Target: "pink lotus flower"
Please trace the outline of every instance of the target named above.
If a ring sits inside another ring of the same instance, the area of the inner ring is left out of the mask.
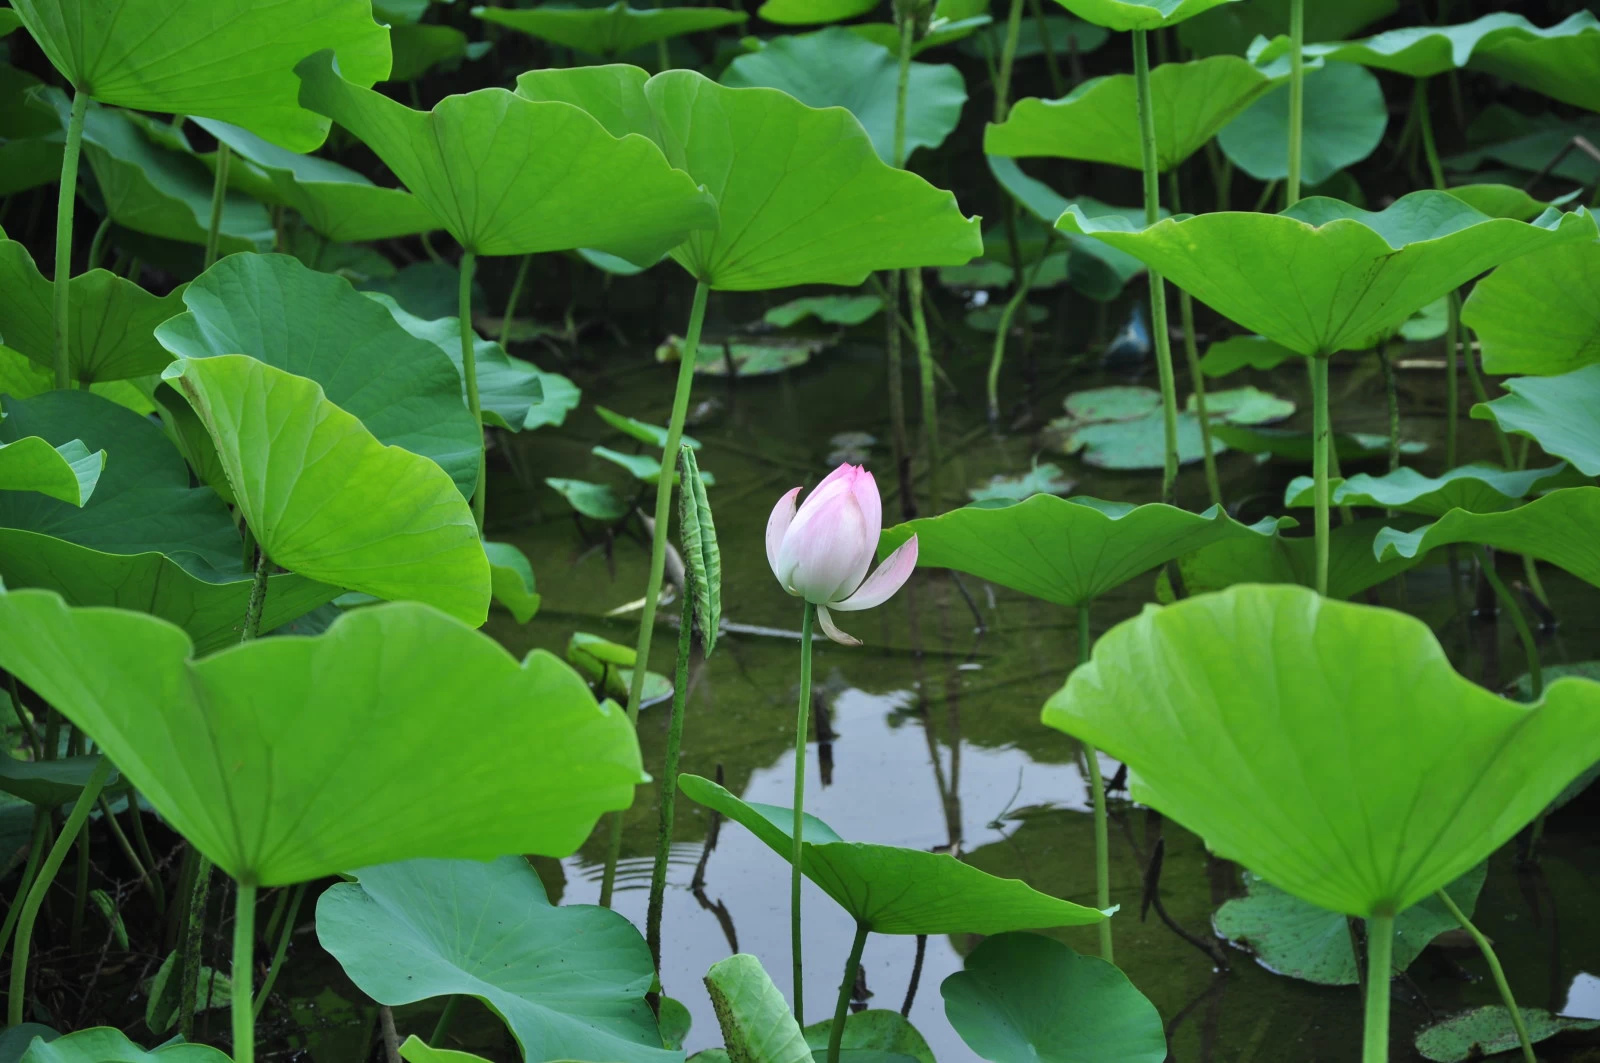
[[[817,606],[817,617],[824,633],[840,645],[861,645],[860,641],[836,627],[828,610],[866,610],[885,602],[906,582],[916,564],[918,547],[915,535],[895,550],[869,578],[867,574],[876,551],[882,526],[882,503],[873,476],[862,467],[845,463],[829,474],[797,509],[798,486],[785,494],[774,507],[767,526],[766,547],[768,562],[784,590]]]

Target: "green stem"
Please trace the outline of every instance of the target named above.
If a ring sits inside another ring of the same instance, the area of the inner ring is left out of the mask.
[[[110,757],[102,754],[74,804],[66,822],[28,891],[17,924],[12,960],[8,1001],[8,1025],[15,1026],[23,1022],[28,962],[32,935],[40,908],[47,893],[78,834],[83,827],[113,767]]]
[[[1388,470],[1391,474],[1399,469],[1401,457],[1400,444],[1400,415],[1396,372],[1393,360],[1389,354],[1387,341],[1380,340],[1375,348],[1384,378],[1388,419]]]
[[[1053,98],[1065,97],[1067,90],[1041,0],[1030,0],[1030,12],[1034,19],[1039,38],[1046,60]]]
[[[707,283],[699,280],[695,289],[659,471],[656,493],[650,565],[641,617],[627,708],[628,719],[636,726],[649,662],[656,614],[664,573],[675,466],[690,399],[709,292]],[[621,852],[622,832],[621,813],[614,813],[612,819],[608,853],[603,872],[600,905],[609,907],[614,887],[616,867]]]
[[[848,1014],[848,1007],[853,994],[862,955],[869,931],[868,923],[858,920],[855,934],[840,987],[830,1031],[827,1063],[839,1063],[845,1026]]]
[[[923,280],[920,268],[906,270],[909,287],[908,299],[916,341],[920,376],[923,429],[928,466],[931,510],[936,514],[942,509],[942,454],[940,441],[937,396],[937,378],[923,305]]]
[[[1461,330],[1461,341],[1462,357],[1469,385],[1477,402],[1488,403],[1490,399],[1477,364],[1477,358],[1473,350],[1470,330],[1463,326]],[[1491,420],[1489,423],[1495,434],[1501,453],[1503,467],[1509,469],[1514,468],[1514,458],[1509,438],[1496,421]]]
[[[1388,1063],[1391,966],[1394,919],[1392,915],[1375,915],[1367,920],[1367,949],[1368,959],[1362,1063]]]
[[[475,361],[475,335],[472,324],[471,307],[471,290],[475,268],[476,256],[472,251],[464,249],[459,264],[458,317],[464,381],[469,409],[478,428],[480,444],[477,482],[472,499],[472,511],[480,536],[484,525],[486,506],[486,458],[482,440],[483,425]]]
[[[1152,269],[1148,271],[1151,305],[1151,324],[1162,400],[1165,448],[1161,500],[1170,505],[1176,505],[1176,483],[1179,465],[1178,442],[1178,413],[1164,280],[1161,274]],[[1141,134],[1144,202],[1147,226],[1159,222],[1160,197],[1154,104],[1150,83],[1150,66],[1148,50],[1148,30],[1134,30],[1132,34],[1138,111]]]
[[[89,885],[90,859],[91,855],[89,834],[88,830],[81,830],[77,838],[77,861],[74,890],[74,896],[69,925],[69,947],[74,953],[82,949],[82,937]]]
[[[1005,121],[1009,111],[1009,92],[1014,62],[1019,40],[1023,0],[1012,0],[1007,17],[1006,32],[995,85],[995,123]]]
[[[130,789],[128,795],[128,803],[134,841],[136,845],[144,867],[149,869],[152,885],[157,895],[158,908],[164,912],[166,908],[166,898],[160,875],[157,871],[157,863],[146,832],[139,803],[138,790]]]
[[[259,990],[256,994],[252,1008],[252,1017],[258,1019],[268,1000],[282,966],[295,928],[297,917],[306,889],[306,883],[301,883],[293,887],[286,916],[278,928],[277,944],[267,973]]]
[[[1202,443],[1204,471],[1211,503],[1220,506],[1223,502],[1207,406],[1204,375],[1201,370],[1196,335],[1192,297],[1188,292],[1180,289],[1180,318],[1184,341],[1185,356],[1194,396]],[[1169,175],[1169,206],[1173,213],[1182,212],[1181,188],[1178,171],[1174,169]]]
[[[111,223],[109,213],[101,221],[97,227],[92,239],[86,266],[87,271],[100,267],[103,258],[105,242]]]
[[[252,1002],[254,923],[257,886],[237,883],[232,963],[232,1009],[233,1063],[254,1063],[254,1010]]]
[[[1446,392],[1446,468],[1456,468],[1458,449],[1459,391],[1459,344],[1462,328],[1460,319],[1461,301],[1458,292],[1451,292],[1447,299],[1447,323],[1446,346],[1447,361]]]
[[[108,801],[102,794],[99,804],[104,821],[124,855],[135,869],[145,889],[150,895],[159,915],[165,912],[165,896],[158,877],[152,874],[121,827]],[[136,798],[130,793],[130,808],[137,818]]]
[[[58,196],[53,297],[55,336],[54,364],[55,388],[65,389],[71,386],[69,327],[71,259],[74,209],[83,130],[89,99],[88,93],[75,89],[66,134]]]
[[[908,518],[914,514],[913,485],[910,474],[909,444],[907,436],[904,393],[904,370],[902,356],[901,315],[902,274],[898,269],[889,272],[885,312],[887,320],[886,354],[892,455],[896,469],[897,481],[902,497],[902,513]]]
[[[180,1029],[186,1041],[194,1038],[194,1015],[200,973],[204,924],[212,876],[213,866],[209,859],[196,851],[197,863],[186,915],[182,957],[182,987],[179,1008]]]
[[[1537,1063],[1530,1038],[1521,1013],[1510,988],[1502,966],[1491,944],[1455,903],[1445,889],[1437,891],[1436,896],[1462,928],[1472,937],[1490,969],[1492,976],[1518,1036],[1526,1063]]]
[[[1096,747],[1084,741],[1083,749],[1090,777],[1094,824],[1094,837],[1096,864],[1096,906],[1102,910],[1110,908],[1109,837],[1105,790]],[[1077,621],[1078,633],[1078,667],[1088,662],[1091,650],[1090,604],[1086,603],[1078,607]],[[1114,962],[1112,927],[1109,917],[1098,923],[1101,957],[1108,962]]]
[[[657,846],[651,881],[647,912],[646,939],[656,970],[661,970],[661,929],[668,862],[674,826],[676,782],[684,724],[689,659],[691,654],[694,610],[694,597],[686,587],[682,599],[674,685],[663,778],[661,784]]]
[[[1299,201],[1302,169],[1304,112],[1304,0],[1290,0],[1290,33],[1291,67],[1289,117],[1289,137],[1286,185],[1286,206],[1291,207]]]
[[[1015,270],[1016,288],[1002,311],[995,334],[986,382],[987,407],[988,419],[991,425],[999,423],[998,384],[1012,322],[1018,309],[1023,305],[1040,268],[1053,246],[1054,232],[1046,234],[1046,243],[1038,260],[1024,272],[1018,263]]]
[[[442,1010],[428,1041],[429,1047],[440,1047],[452,1024],[462,998],[460,995],[451,995]]]
[[[507,345],[510,331],[533,256],[529,254],[521,258],[508,299],[501,325],[498,341],[503,348]]]
[[[1543,694],[1543,678],[1540,658],[1535,640],[1519,605],[1495,570],[1493,557],[1485,546],[1478,545],[1476,550],[1484,577],[1492,588],[1512,623],[1524,648],[1529,672],[1532,699],[1537,701]]]
[[[1313,442],[1313,462],[1315,517],[1314,527],[1316,567],[1316,588],[1319,594],[1327,595],[1329,570],[1330,504],[1329,463],[1332,440],[1329,406],[1329,357],[1317,356],[1311,359],[1311,376],[1314,423]]]
[[[812,652],[813,628],[816,606],[806,601],[803,611],[800,654],[800,686],[796,719],[793,816],[791,864],[791,927],[793,1010],[796,1022],[804,1026],[801,898],[803,815],[805,791],[807,745],[810,731],[810,718],[812,686]]]
[[[1428,78],[1416,78],[1412,107],[1418,115],[1422,143],[1429,171],[1429,176],[1435,188],[1442,191],[1448,188],[1436,144],[1431,114],[1428,101]]]
[[[271,565],[270,561],[263,550],[258,550],[252,585],[240,641],[247,642],[254,640],[259,634]]]
[[[0,951],[10,939],[25,899],[30,891],[46,849],[50,820],[49,814],[43,808],[36,808],[32,836],[28,855],[16,895],[0,928]]]
[[[899,22],[899,39],[896,108],[892,151],[893,165],[897,168],[903,168],[906,160],[905,134],[910,65],[915,25],[915,20],[909,13],[901,15],[897,4],[896,11]]]
[[[204,252],[204,268],[208,269],[216,262],[219,255],[222,216],[229,176],[231,151],[227,143],[218,141],[209,222]]]

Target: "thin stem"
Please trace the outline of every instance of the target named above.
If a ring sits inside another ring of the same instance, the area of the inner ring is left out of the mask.
[[[15,1026],[23,1022],[28,962],[32,935],[40,908],[47,893],[78,834],[82,830],[93,807],[113,768],[110,758],[102,754],[75,802],[66,822],[47,855],[26,895],[17,924],[12,960],[8,1001],[8,1025]]]
[[[900,306],[902,302],[902,274],[898,269],[889,273],[887,285],[886,312],[887,325],[886,352],[889,413],[891,425],[891,448],[897,476],[903,519],[909,519],[915,515],[915,506],[905,409]]]
[[[28,855],[16,895],[0,928],[0,951],[10,939],[25,900],[35,879],[39,865],[45,853],[51,816],[42,808],[36,808],[32,836]]]
[[[77,838],[77,861],[73,902],[69,925],[69,947],[74,953],[81,950],[84,921],[88,895],[91,852],[89,834],[88,830],[81,830]]]
[[[1518,1036],[1526,1063],[1537,1063],[1528,1032],[1519,1008],[1515,1000],[1501,964],[1489,941],[1473,924],[1444,889],[1439,889],[1436,896],[1462,928],[1472,937],[1490,969],[1492,976]]]
[[[510,331],[533,256],[529,253],[521,258],[508,299],[501,325],[498,341],[503,348],[507,345]]]
[[[1204,469],[1210,501],[1214,505],[1222,505],[1222,497],[1207,406],[1204,375],[1201,370],[1195,329],[1193,301],[1189,293],[1180,289],[1180,320],[1183,333],[1186,362],[1195,400],[1202,444]],[[1169,175],[1169,208],[1175,213],[1182,212],[1181,187],[1178,171],[1174,169]]]
[[[66,133],[58,197],[53,298],[55,335],[54,370],[56,389],[67,389],[71,384],[69,329],[71,258],[74,208],[83,130],[89,99],[88,93],[75,89]]]
[[[791,928],[793,1011],[796,1021],[803,1026],[803,981],[801,901],[803,817],[806,771],[806,755],[809,736],[812,687],[812,652],[813,628],[816,606],[806,601],[803,611],[800,654],[800,686],[796,717],[796,724],[791,869]]]
[[[252,1004],[254,926],[257,887],[240,882],[237,887],[232,963],[232,1015],[233,1057],[234,1063],[254,1063],[254,1008]]]
[[[1289,137],[1286,185],[1286,206],[1291,207],[1299,201],[1302,169],[1304,110],[1304,0],[1290,0],[1290,33],[1291,67],[1289,116]]]
[[[1110,908],[1109,855],[1109,835],[1104,784],[1096,747],[1084,741],[1083,749],[1090,777],[1094,822],[1094,835],[1096,866],[1096,906],[1103,910]],[[1077,617],[1078,639],[1077,667],[1088,662],[1091,650],[1090,603],[1084,603],[1078,607]],[[1114,962],[1112,929],[1109,916],[1098,924],[1101,955],[1107,962]]]
[[[1532,698],[1536,701],[1542,696],[1544,686],[1540,658],[1535,640],[1519,605],[1496,572],[1492,555],[1486,547],[1479,545],[1476,550],[1484,577],[1493,590],[1512,623],[1524,648],[1529,672]]]
[[[845,968],[839,991],[830,1032],[827,1063],[839,1063],[844,1029],[862,955],[869,931],[868,923],[858,920],[855,934]]]
[[[222,217],[229,177],[231,150],[225,142],[218,141],[209,222],[204,252],[204,268],[209,269],[219,256]]]
[[[691,394],[709,292],[707,282],[699,281],[695,289],[657,482],[650,564],[627,706],[628,719],[636,726],[649,662],[656,614],[664,573],[675,465]],[[622,814],[614,813],[609,848],[603,873],[600,904],[609,908],[622,841]]]
[[[1052,249],[1054,236],[1053,232],[1046,234],[1046,242],[1038,260],[1024,272],[1018,262],[1014,271],[1017,278],[1015,290],[1002,311],[995,334],[986,382],[988,420],[992,426],[999,421],[998,384],[1012,322],[1017,311],[1023,305],[1040,268]]]
[[[1164,278],[1156,270],[1149,270],[1151,322],[1163,408],[1164,440],[1165,444],[1161,501],[1171,505],[1176,504],[1176,483],[1179,465],[1177,400],[1169,330]],[[1154,105],[1150,84],[1150,66],[1148,50],[1148,31],[1135,29],[1132,33],[1138,110],[1141,132],[1144,203],[1147,226],[1159,222],[1160,198]]]
[[[471,250],[463,250],[459,265],[458,314],[463,374],[469,409],[478,428],[480,443],[477,481],[472,500],[472,509],[477,529],[481,535],[484,524],[486,505],[486,459],[482,441],[483,424],[477,379],[475,355],[475,335],[472,324],[471,309],[471,290],[475,268],[476,256]]]
[[[1412,107],[1418,118],[1422,142],[1431,180],[1435,188],[1442,191],[1448,188],[1436,144],[1431,114],[1428,101],[1428,78],[1416,78]]]
[[[1329,410],[1329,358],[1318,356],[1311,359],[1311,379],[1314,421],[1313,444],[1313,462],[1315,517],[1316,588],[1319,594],[1327,595],[1329,568],[1330,502],[1329,467],[1330,450],[1333,446]]]
[[[135,869],[144,887],[150,895],[159,915],[165,912],[165,893],[158,876],[151,873],[149,866],[140,857],[116,818],[109,803],[103,794],[99,801],[103,819],[124,855]],[[130,809],[137,820],[136,797],[131,792],[129,796]]]
[[[111,223],[111,219],[108,213],[101,220],[93,236],[85,269],[92,270],[101,266],[104,250],[105,242]]]
[[[252,1008],[252,1017],[258,1019],[268,1000],[284,961],[296,925],[296,921],[306,888],[306,883],[300,883],[293,888],[288,905],[287,914],[278,928],[277,942],[268,971],[259,990],[256,994]]]
[[[1396,370],[1392,359],[1389,354],[1387,341],[1381,339],[1376,346],[1376,352],[1384,378],[1388,419],[1388,471],[1392,473],[1398,470],[1400,463],[1400,416]]]
[[[1461,301],[1458,292],[1451,292],[1447,298],[1447,323],[1446,346],[1447,359],[1446,394],[1446,468],[1456,468],[1458,449],[1459,391],[1459,344],[1462,328],[1460,319]]]
[[[1490,399],[1478,367],[1476,354],[1473,350],[1470,330],[1463,326],[1461,330],[1461,344],[1464,364],[1469,385],[1477,402],[1488,403]],[[1496,421],[1491,420],[1489,423],[1495,434],[1501,453],[1503,467],[1509,469],[1514,467],[1514,457],[1508,437]]]
[[[180,1029],[186,1041],[194,1037],[194,1014],[200,974],[204,924],[212,876],[213,866],[210,860],[196,850],[196,869],[186,914],[182,956],[182,994],[179,1007]]]
[[[995,84],[995,123],[1003,122],[1009,113],[1009,92],[1015,56],[1019,40],[1023,0],[1012,0],[1007,17],[1006,34]]]
[[[451,995],[442,1010],[428,1041],[429,1047],[440,1047],[452,1024],[462,998],[460,995]]]
[[[905,143],[905,134],[910,65],[916,19],[909,14],[901,15],[896,4],[896,12],[899,23],[899,39],[896,108],[892,151],[893,165],[898,168],[904,167],[906,158]],[[1013,12],[1017,9],[1014,3]]]
[[[1367,920],[1367,949],[1368,959],[1362,1063],[1387,1063],[1388,1053],[1392,944],[1394,928],[1394,916],[1386,914],[1373,916]]]
[[[923,305],[923,280],[920,268],[913,268],[906,271],[909,287],[908,298],[916,342],[920,375],[922,420],[929,475],[930,505],[935,514],[942,509],[942,453],[940,441],[937,395],[937,377]]]
[[[661,970],[661,929],[668,862],[674,825],[676,782],[683,731],[694,613],[694,597],[686,588],[683,597],[678,639],[674,687],[668,733],[664,773],[661,783],[657,848],[652,872],[647,914],[646,939],[656,970]]]
[[[1041,0],[1029,0],[1031,13],[1035,21],[1040,42],[1046,59],[1053,97],[1058,98],[1066,95],[1067,90],[1042,4]]]

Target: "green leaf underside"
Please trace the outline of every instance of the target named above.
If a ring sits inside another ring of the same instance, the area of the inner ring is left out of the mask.
[[[1511,509],[1545,480],[1557,475],[1566,467],[1562,464],[1538,469],[1508,471],[1486,463],[1475,463],[1447,471],[1439,477],[1430,477],[1406,467],[1382,476],[1356,474],[1334,485],[1331,500],[1334,505],[1377,507],[1438,517],[1455,508],[1475,512],[1490,512]],[[1296,477],[1285,491],[1285,507],[1309,507],[1314,504],[1313,485],[1309,477]]]
[[[1307,72],[1304,81],[1305,105],[1302,148],[1302,176],[1307,185],[1319,185],[1345,168],[1368,158],[1380,143],[1388,124],[1388,111],[1378,78],[1360,66],[1334,63]],[[1239,168],[1261,181],[1283,179],[1287,174],[1289,126],[1289,86],[1280,84],[1260,97],[1218,134],[1218,143],[1224,154]]]
[[[1416,1048],[1426,1059],[1440,1063],[1458,1063],[1514,1050],[1521,1040],[1504,1006],[1495,1005],[1477,1008],[1457,1014],[1419,1031],[1415,1039]],[[1567,1030],[1578,1031],[1600,1029],[1600,1021],[1555,1016],[1543,1009],[1522,1006],[1519,1010],[1531,1041],[1539,1042]]]
[[[1149,30],[1177,24],[1222,4],[1231,3],[1235,0],[1056,0],[1067,10],[1080,19],[1118,31]]]
[[[877,315],[883,308],[883,299],[876,295],[851,295],[847,296],[823,296],[799,298],[770,309],[762,316],[765,322],[779,328],[788,328],[813,316],[823,323],[849,326],[860,325]]]
[[[1014,161],[1006,157],[990,155],[985,159],[997,181],[1031,214],[1046,225],[1052,225],[1068,209],[1075,206],[1087,217],[1098,218],[1113,215],[1134,223],[1143,224],[1143,209],[1114,207],[1087,196],[1069,199],[1060,195],[1048,185],[1024,173]],[[1089,296],[1104,301],[1115,298],[1130,279],[1144,271],[1144,264],[1133,256],[1096,239],[1076,234],[1062,234],[1074,257],[1069,263],[1069,273],[1078,272],[1073,282]],[[1082,278],[1093,278],[1095,272],[1100,274],[1098,288],[1082,283]],[[1085,260],[1097,263],[1100,269],[1090,272],[1084,269]],[[1009,272],[1000,284],[1010,284]],[[1170,212],[1163,210],[1161,216],[1170,216]]]
[[[1272,538],[1273,522],[1250,526],[1236,522],[1217,506],[1197,514],[1161,504],[1132,505],[1082,497],[1073,500],[1039,494],[1023,502],[1000,508],[966,507],[932,518],[922,518],[884,530],[878,550],[883,556],[915,534],[918,539],[918,567],[955,569],[1065,607],[1083,605],[1167,561],[1216,542],[1234,538]]]
[[[484,622],[490,597],[490,572],[471,513],[449,475],[427,458],[378,442],[357,418],[328,401],[317,382],[293,375],[241,354],[177,359],[162,377],[185,395],[209,434],[241,512],[266,555],[276,564],[313,579],[380,597],[421,600],[474,625]]]
[[[1526,707],[1502,699],[1457,674],[1427,625],[1399,612],[1323,599],[1307,588],[1282,586],[1243,586],[1146,611],[1100,637],[1090,663],[1077,669],[1044,709],[1044,722],[1100,747],[1130,766],[1133,796],[1196,831],[1217,855],[1240,862],[1288,893],[1331,910],[1360,917],[1401,911],[1465,874],[1525,825],[1575,776],[1600,757],[1600,732],[1581,723],[1600,710],[1600,684],[1569,678],[1550,684],[1541,703]]]
[[[641,935],[623,915],[593,905],[552,906],[537,873],[522,856],[505,856],[488,863],[460,860],[414,860],[356,870],[355,881],[333,885],[317,901],[317,938],[362,991],[384,1005],[399,1006],[434,997],[465,995],[481,1000],[505,1020],[526,1058],[538,1060],[605,1059],[666,1063],[682,1055],[662,1049],[657,1022],[644,997],[654,978],[650,954]]]
[[[589,9],[551,5],[529,9],[508,9],[496,7],[474,7],[471,12],[478,18],[502,25],[561,46],[600,56],[617,56],[669,38],[744,23],[748,17],[744,12],[717,8],[669,8],[639,9],[620,0],[606,7]]]
[[[757,13],[759,18],[769,22],[787,25],[815,25],[848,20],[867,13],[877,6],[875,0],[765,0]]]
[[[90,453],[81,440],[71,440],[56,447],[36,435],[9,442],[0,442],[0,491],[34,491],[78,507],[86,503],[93,491],[105,464],[105,450]]]
[[[542,599],[536,591],[536,583],[531,564],[521,550],[512,544],[484,541],[483,547],[490,564],[492,594],[494,599],[509,610],[518,623],[526,623],[536,614]]]
[[[301,103],[333,118],[372,148],[464,248],[482,255],[505,255],[588,247],[607,251],[644,266],[652,263],[693,229],[717,224],[714,205],[685,174],[672,169],[654,146],[642,138],[615,137],[577,106],[531,100],[497,88],[446,97],[430,112],[417,112],[376,92],[345,80],[334,67],[332,53],[320,52],[298,63]],[[613,179],[618,172],[630,175],[625,183]]]
[[[711,965],[704,979],[731,1057],[746,1063],[813,1063],[812,1051],[780,991],[775,987],[755,956],[739,953]]]
[[[1106,918],[1101,912],[1039,893],[1018,880],[995,878],[944,853],[841,841],[822,821],[807,816],[802,845],[801,871],[857,920],[875,932],[892,934],[1001,933],[1010,930],[1090,924]],[[691,799],[740,823],[786,860],[792,856],[792,810],[743,802],[724,788],[697,775],[679,775],[679,788]]]
[[[1312,535],[1289,536],[1280,534],[1257,537],[1235,537],[1204,547],[1177,560],[1187,593],[1194,594],[1217,591],[1239,583],[1295,584],[1312,588],[1316,582],[1315,544]],[[1374,538],[1387,522],[1380,518],[1339,525],[1330,532],[1328,597],[1346,600],[1421,563],[1421,558],[1389,557],[1380,561],[1373,554]],[[1162,601],[1171,601],[1170,586],[1166,586]],[[1158,588],[1166,579],[1164,572],[1158,578]]]
[[[1062,232],[1090,234],[1141,259],[1199,299],[1241,325],[1303,355],[1326,355],[1348,349],[1361,349],[1390,334],[1412,314],[1484,270],[1513,257],[1596,236],[1595,219],[1586,212],[1566,214],[1550,211],[1531,224],[1488,217],[1444,192],[1425,191],[1408,194],[1381,212],[1367,212],[1335,200],[1313,197],[1278,215],[1230,212],[1174,217],[1142,230],[1113,218],[1089,219],[1071,209],[1057,223]]]
[[[169,1044],[150,1051],[145,1050],[127,1038],[120,1030],[110,1027],[92,1027],[50,1040],[41,1037],[35,1038],[20,1058],[19,1063],[229,1063],[229,1057],[209,1046],[190,1043]]]
[[[581,679],[555,657],[538,650],[519,663],[489,638],[431,608],[413,603],[381,604],[345,613],[322,636],[260,639],[199,660],[182,631],[154,617],[116,610],[68,608],[49,591],[14,591],[0,596],[0,662],[99,743],[163,817],[219,866],[241,882],[270,886],[305,881],[355,867],[419,857],[487,859],[509,851],[564,856],[577,849],[603,812],[626,807],[644,776],[632,728],[615,705],[598,706]],[[461,731],[448,743],[436,741],[439,705],[451,705]]]
[[[1506,552],[1526,554],[1558,566],[1593,585],[1600,586],[1600,546],[1594,531],[1600,524],[1600,487],[1582,487],[1557,490],[1513,510],[1493,513],[1473,513],[1454,509],[1433,523],[1409,532],[1386,529],[1376,537],[1372,548],[1380,559],[1421,556],[1437,547],[1454,543],[1476,543]]]
[[[641,133],[656,141],[670,162],[711,192],[720,216],[720,228],[692,233],[671,254],[693,276],[717,290],[762,290],[812,283],[858,286],[875,269],[963,264],[982,252],[978,220],[963,217],[952,195],[880,160],[856,117],[841,109],[815,110],[774,89],[724,87],[688,70],[671,70],[650,77],[634,66],[602,66],[530,71],[518,77],[518,94],[532,99],[563,100],[591,110],[612,134]]]
[[[1115,75],[1087,80],[1059,101],[1026,98],[1016,101],[1004,123],[988,125],[984,138],[985,153],[1010,157],[1054,156],[1142,169],[1142,156],[1133,75]],[[1280,78],[1237,56],[1216,56],[1187,63],[1163,63],[1151,72],[1151,90],[1155,110],[1158,167],[1163,173],[1184,162]]]
[[[1493,374],[1559,375],[1600,361],[1600,243],[1588,241],[1551,249],[1541,254],[1524,256],[1503,265],[1477,284],[1462,308],[1462,321],[1481,339],[1483,371]]]
[[[1504,431],[1533,439],[1550,455],[1566,459],[1586,476],[1600,476],[1600,363],[1558,376],[1512,378],[1501,382],[1511,394],[1473,407],[1470,414],[1474,419],[1493,420]]]

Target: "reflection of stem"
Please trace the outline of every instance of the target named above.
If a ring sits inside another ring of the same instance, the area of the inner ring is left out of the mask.
[[[69,343],[69,291],[74,207],[83,131],[89,96],[85,91],[75,90],[65,139],[58,199],[53,297],[55,334],[54,371],[56,389],[65,389],[71,385],[71,373]]]
[[[1203,451],[1204,471],[1211,504],[1222,505],[1222,498],[1206,401],[1204,376],[1201,370],[1196,338],[1192,297],[1188,292],[1180,289],[1180,317],[1183,334],[1186,360],[1195,400]],[[1181,190],[1178,172],[1175,168],[1169,175],[1169,209],[1175,214],[1181,212]]]
[[[475,268],[476,254],[464,249],[459,266],[458,306],[459,328],[464,381],[469,409],[477,426],[479,451],[478,476],[472,500],[472,509],[477,529],[481,535],[484,523],[486,507],[486,459],[483,441],[483,425],[476,371],[475,352],[475,335],[472,324],[471,309],[471,290]]]
[[[209,269],[219,256],[221,222],[229,177],[231,150],[225,142],[218,141],[209,222],[204,252],[204,268]]]
[[[1455,903],[1445,889],[1437,891],[1436,896],[1465,931],[1473,938],[1490,969],[1492,976],[1518,1036],[1526,1063],[1537,1063],[1529,1035],[1522,1016],[1510,988],[1503,969],[1490,943]]]
[[[830,1033],[827,1063],[839,1063],[845,1024],[849,1005],[856,982],[861,958],[869,931],[868,923],[858,920],[856,931],[841,982]]]
[[[1314,356],[1311,360],[1311,377],[1314,420],[1313,441],[1313,462],[1315,517],[1316,588],[1319,594],[1327,595],[1329,573],[1330,515],[1329,459],[1333,444],[1330,426],[1328,384],[1330,358],[1323,356]]]
[[[1299,201],[1302,169],[1304,111],[1304,0],[1290,0],[1290,32],[1291,70],[1289,110],[1289,135],[1286,188],[1286,205],[1291,207]]]
[[[792,847],[791,858],[791,941],[792,948],[793,1010],[797,1022],[803,1026],[803,965],[802,961],[801,870],[803,850],[803,810],[805,790],[805,757],[809,732],[809,717],[811,705],[813,624],[817,607],[806,601],[803,611],[800,654],[800,687],[796,718]]]
[[[661,786],[657,848],[652,874],[648,904],[646,938],[657,972],[661,967],[661,927],[667,869],[674,823],[677,769],[682,738],[694,615],[694,596],[686,585],[684,590],[678,641],[674,687],[666,750],[665,769]]]
[[[657,607],[664,575],[674,472],[693,385],[693,379],[709,293],[707,282],[701,281],[696,285],[676,386],[657,482],[650,564],[627,706],[629,721],[636,726],[648,667]],[[622,813],[613,813],[608,853],[603,873],[600,900],[602,906],[609,907],[622,840]]]
[[[498,341],[502,347],[506,346],[533,255],[529,254],[521,258],[508,299],[501,325]]]
[[[1152,269],[1148,271],[1151,305],[1151,326],[1162,398],[1165,447],[1161,501],[1171,505],[1176,502],[1176,482],[1179,464],[1176,389],[1167,312],[1165,280],[1159,272]],[[1134,30],[1132,34],[1138,111],[1141,129],[1144,205],[1147,225],[1154,225],[1159,221],[1160,197],[1154,102],[1151,91],[1147,30]]]
[[[1367,921],[1368,937],[1368,970],[1365,1007],[1362,1063],[1388,1063],[1391,964],[1394,918],[1391,913],[1371,916]]]
[[[232,963],[232,1026],[234,1063],[254,1063],[254,1013],[252,1002],[254,923],[257,886],[241,882],[237,884]]]
[[[1493,558],[1488,549],[1480,545],[1476,549],[1484,577],[1490,585],[1512,623],[1524,648],[1529,671],[1532,699],[1537,701],[1543,694],[1543,682],[1540,658],[1535,640],[1519,605],[1496,572]]]
[[[1096,867],[1096,906],[1103,910],[1110,907],[1109,863],[1109,845],[1105,789],[1096,748],[1084,741],[1083,749],[1090,777],[1093,808]],[[1077,615],[1078,637],[1078,668],[1087,663],[1090,653],[1092,638],[1090,626],[1090,603],[1079,605]],[[1114,963],[1111,924],[1108,916],[1098,924],[1102,959]]]

